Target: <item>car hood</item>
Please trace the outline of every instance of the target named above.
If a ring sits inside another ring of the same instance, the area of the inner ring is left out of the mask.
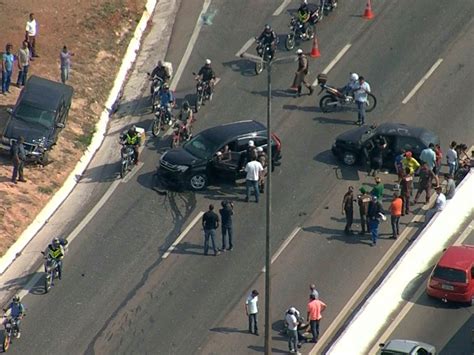
[[[20,136],[24,137],[26,143],[33,143],[34,140],[38,140],[44,137],[49,140],[51,134],[51,130],[47,128],[40,125],[28,125],[28,123],[18,119],[13,118],[9,122],[5,130],[4,137],[11,139],[16,139]]]
[[[371,136],[373,131],[369,126],[365,125],[360,127],[352,129],[341,134],[336,137],[336,141],[339,141],[355,143],[359,143],[363,140],[367,140],[367,137]]]
[[[435,346],[431,345],[423,342],[403,339],[393,339],[388,342],[383,349],[386,350],[396,351],[409,354],[414,347],[418,346],[421,346],[428,350],[431,354],[436,352]]]
[[[190,166],[195,164],[201,160],[188,152],[188,151],[181,147],[171,149],[164,153],[161,159],[171,164],[176,165],[183,165]]]

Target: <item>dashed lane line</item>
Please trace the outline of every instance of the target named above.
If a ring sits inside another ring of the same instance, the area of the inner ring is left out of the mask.
[[[236,57],[240,57],[243,53],[245,53],[250,46],[255,42],[255,38],[253,37],[249,39],[235,55]]]
[[[347,44],[346,44],[336,56],[328,65],[322,72],[322,74],[328,74],[330,70],[334,69],[333,68],[340,60],[351,47],[353,45],[349,43]],[[312,86],[316,86],[318,84],[318,80],[317,79],[313,82]]]
[[[439,58],[428,71],[423,77],[415,86],[405,98],[402,102],[404,104],[408,103],[409,101],[416,93],[426,81],[434,72],[443,61],[443,59]]]
[[[274,255],[273,254],[271,261],[271,263],[272,265],[281,254],[284,250],[291,242],[301,229],[301,227],[296,227],[289,236],[279,248]],[[266,268],[264,266],[261,271],[262,272],[266,272]]]
[[[285,9],[290,3],[293,0],[284,0],[280,6],[274,11],[272,15],[275,16],[279,16]]]
[[[201,218],[203,216],[204,212],[200,211],[187,227],[180,234],[175,241],[162,256],[162,259],[166,259],[172,252],[181,241],[194,226]]]

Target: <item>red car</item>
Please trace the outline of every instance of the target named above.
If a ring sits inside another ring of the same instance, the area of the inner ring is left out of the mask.
[[[445,302],[450,301],[474,304],[474,246],[468,245],[462,245],[460,246],[452,246],[445,250],[445,251],[432,273],[428,282],[427,289],[427,294],[432,297],[440,299]]]

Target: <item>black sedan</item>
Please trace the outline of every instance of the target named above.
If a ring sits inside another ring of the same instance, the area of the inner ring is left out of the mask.
[[[332,147],[332,153],[340,160],[349,166],[364,162],[364,152],[370,152],[374,147],[377,140],[384,139],[388,145],[384,152],[384,166],[392,167],[396,156],[400,154],[403,150],[412,152],[414,157],[418,159],[422,150],[428,147],[430,143],[439,144],[439,137],[434,133],[424,128],[411,126],[399,123],[383,123],[377,126],[371,126],[365,125],[348,131],[338,136]]]

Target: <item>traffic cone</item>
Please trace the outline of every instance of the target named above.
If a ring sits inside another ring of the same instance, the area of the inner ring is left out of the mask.
[[[312,58],[316,58],[321,56],[319,49],[318,42],[315,34],[313,38],[313,42],[312,49],[310,55]]]
[[[372,11],[371,4],[371,0],[367,0],[367,2],[363,17],[365,19],[369,20],[374,18],[374,13]]]

